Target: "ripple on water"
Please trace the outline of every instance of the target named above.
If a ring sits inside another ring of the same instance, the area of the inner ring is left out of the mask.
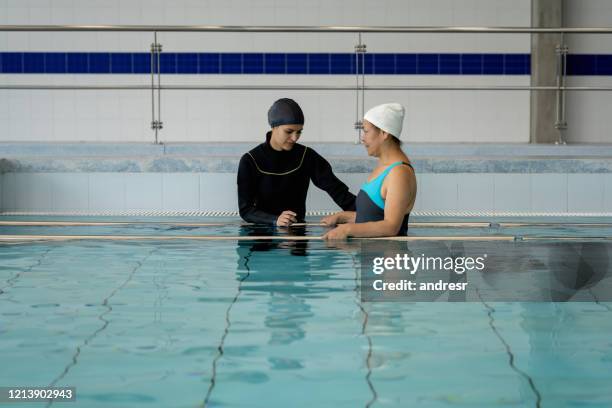
[[[151,403],[157,401],[154,397],[147,395],[132,393],[105,393],[103,394],[99,394],[79,395],[80,398],[85,398],[90,399],[101,402],[128,403],[142,402],[145,403]]]
[[[184,350],[184,351],[180,354],[189,356],[194,355],[202,354],[203,353],[207,354],[217,350],[217,348],[216,347],[208,346],[204,346],[202,347],[191,347]]]
[[[227,380],[252,384],[260,384],[269,381],[269,376],[263,372],[257,371],[240,371],[242,372],[230,374],[227,378]]]

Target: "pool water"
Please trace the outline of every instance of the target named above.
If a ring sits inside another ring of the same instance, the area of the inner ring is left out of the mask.
[[[0,386],[76,386],[77,403],[53,403],[46,406],[103,407],[384,407],[531,407],[612,406],[612,302],[361,302],[359,290],[360,255],[355,248],[329,245],[321,241],[217,240],[163,240],[164,236],[175,234],[216,236],[267,235],[266,229],[240,226],[236,220],[203,220],[226,225],[187,227],[152,222],[136,225],[94,226],[0,226],[1,235],[155,235],[160,240],[95,240],[0,242]],[[555,226],[545,227],[421,228],[410,230],[414,235],[506,235],[610,238],[609,226]],[[308,225],[299,234],[320,235],[325,228]],[[44,406],[42,402],[18,406]]]

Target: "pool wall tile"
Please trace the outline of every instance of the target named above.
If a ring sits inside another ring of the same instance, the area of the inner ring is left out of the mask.
[[[45,53],[45,73],[52,74],[63,74],[67,72],[67,54],[59,52],[52,52],[48,53]]]
[[[89,209],[92,211],[118,211],[125,210],[126,206],[126,185],[124,175],[119,173],[91,173],[89,176]]]
[[[44,53],[24,53],[23,58],[23,73],[44,73]]]
[[[237,194],[236,175],[232,173],[199,173],[200,193],[200,210],[223,211],[237,211]]]
[[[453,210],[457,209],[458,199],[458,187],[456,174],[422,174],[418,188],[418,194],[422,195],[422,204],[423,210],[428,210],[432,211],[439,210]]]
[[[190,211],[195,211],[199,210],[200,200],[200,195],[199,190],[200,186],[199,179],[199,174],[195,173],[164,173],[162,176],[162,205],[163,210]]]
[[[603,203],[604,211],[612,211],[612,174],[603,174],[604,196]]]
[[[265,53],[264,56],[264,65],[266,74],[286,74],[286,54],[282,53]]]
[[[308,54],[304,53],[287,53],[286,56],[286,70],[287,74],[308,74]]]
[[[198,59],[198,53],[176,53],[176,72],[180,74],[196,74],[199,72]]]
[[[596,211],[595,212],[604,210],[603,204],[604,200],[604,181],[601,174],[568,174],[567,194],[568,200],[568,212]]]
[[[494,209],[497,211],[527,211],[531,210],[531,176],[528,174],[494,174]]]
[[[423,206],[422,200],[423,202],[422,194],[420,194],[420,190],[423,185],[424,181],[423,178],[423,174],[419,173],[416,173],[417,187],[417,194],[415,202],[412,211],[418,211],[422,210]]]
[[[458,200],[456,209],[463,210],[477,211],[479,210],[490,211],[494,209],[494,174],[457,174],[457,188]]]
[[[532,211],[566,212],[568,210],[567,201],[567,174],[531,174],[531,193]]]
[[[133,55],[130,53],[110,53],[111,63],[111,73],[118,73],[129,74],[133,73]]]
[[[239,157],[251,145],[201,144],[169,144],[162,147],[132,143],[124,145],[71,143],[65,144],[7,143],[0,146],[0,171],[2,179],[0,194],[0,207],[5,211],[53,210],[57,211],[92,210],[228,210],[237,208],[235,178]],[[418,191],[414,211],[476,210],[559,212],[598,212],[612,209],[612,164],[608,147],[570,146],[553,150],[546,146],[512,146],[513,158],[498,154],[511,146],[459,146],[410,145],[417,175]],[[375,160],[360,158],[362,146],[339,144],[315,144],[314,148],[329,159],[336,173],[356,194],[375,164]],[[311,185],[308,197],[308,208],[315,210],[338,210],[336,204],[323,192]],[[49,196],[47,183],[51,188],[51,202]]]
[[[260,53],[244,53],[243,56],[243,74],[264,74],[264,54]]]
[[[126,191],[126,210],[150,210],[162,208],[162,178],[160,173],[125,173]]]
[[[48,211],[52,209],[52,187],[50,174],[38,173],[23,173],[15,175],[15,207],[24,211]]]
[[[242,54],[238,53],[221,53],[220,56],[221,58],[220,73],[225,74],[241,74],[243,68],[242,66],[243,62],[242,58]]]
[[[87,53],[68,53],[67,56],[67,73],[89,73],[89,57]]]
[[[1,205],[2,211],[8,211],[15,210],[16,206],[16,199],[15,201],[16,194],[15,177],[15,173],[6,173],[1,175],[2,181],[2,190]]]
[[[337,207],[333,201],[329,197],[325,192],[319,189],[311,182],[309,188],[306,203],[306,208],[326,210],[335,210]],[[354,193],[354,191],[349,188],[349,190]],[[339,177],[341,175],[335,174]]]
[[[160,55],[161,71],[166,74],[333,74],[351,75],[355,73],[355,54],[343,52],[325,53],[283,53],[232,52],[228,53],[191,52],[171,53],[165,52]],[[530,75],[531,55],[526,53],[365,53],[365,74],[388,75]],[[126,74],[133,73],[146,74],[150,72],[150,54],[141,52],[12,52],[0,52],[0,73],[15,74],[47,73],[52,74],[68,73],[89,74]],[[568,54],[568,75],[577,76],[612,76],[612,54]],[[359,60],[364,57],[360,53]]]
[[[47,176],[52,187],[52,209],[55,211],[87,211],[89,208],[89,176],[85,173],[49,173]]]
[[[228,211],[237,211],[235,173],[219,172],[179,173],[41,173],[6,173],[1,175],[0,202],[3,211],[109,211],[142,210],[191,211],[199,210]],[[417,175],[418,193],[413,211],[440,211],[451,210],[482,211],[592,212],[610,211],[612,207],[612,174],[508,174],[422,173]],[[314,210],[338,210],[337,206],[326,193],[311,185],[307,200],[307,208]],[[338,177],[349,186],[351,192],[357,194],[368,173],[337,173]]]

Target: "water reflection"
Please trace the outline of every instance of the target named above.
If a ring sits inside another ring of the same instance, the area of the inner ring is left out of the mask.
[[[486,269],[479,275],[469,275],[470,284],[479,287],[482,296],[488,301],[529,301],[533,302],[602,301],[612,300],[612,283],[609,278],[611,270],[610,257],[612,245],[606,242],[541,242],[535,243],[515,242],[500,244],[481,244],[479,251],[489,253]]]
[[[267,310],[262,319],[269,337],[267,343],[270,347],[268,361],[272,369],[299,369],[303,367],[302,360],[286,354],[282,347],[277,348],[279,354],[275,354],[274,347],[291,345],[304,339],[307,333],[305,327],[314,316],[309,299],[319,298],[329,293],[344,290],[336,285],[333,267],[340,255],[334,251],[322,251],[318,248],[313,250],[307,240],[266,240],[259,239],[251,241],[238,241],[236,249],[238,256],[237,274],[236,279],[242,282],[240,291],[264,294],[269,298],[265,303]],[[306,236],[307,231],[304,227],[283,229],[243,226],[240,230],[240,236],[276,236],[281,235]]]

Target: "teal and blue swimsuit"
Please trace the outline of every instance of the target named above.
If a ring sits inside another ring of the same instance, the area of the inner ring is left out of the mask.
[[[387,167],[381,174],[372,180],[363,184],[357,196],[355,204],[356,208],[356,223],[360,223],[376,221],[380,221],[384,219],[384,214],[385,202],[381,195],[381,189],[385,178],[393,168],[399,165],[404,164],[412,167],[411,163],[401,162],[395,162]],[[397,234],[398,236],[407,235],[409,212],[404,218],[401,226]]]

